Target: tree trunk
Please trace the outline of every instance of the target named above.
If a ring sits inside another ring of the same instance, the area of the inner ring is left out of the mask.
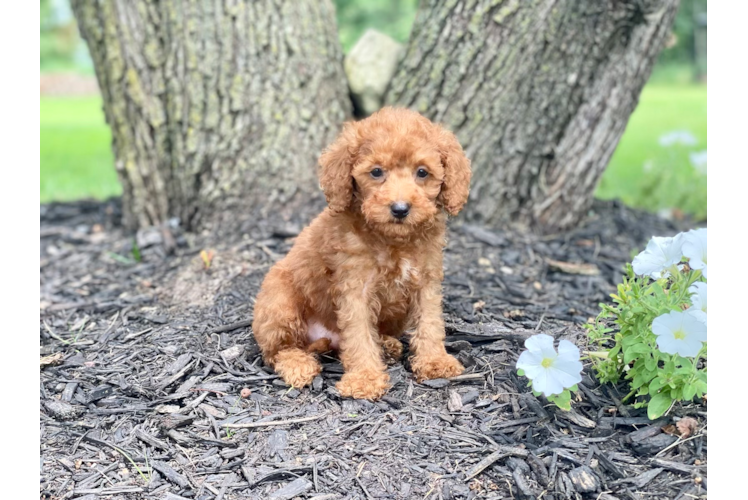
[[[582,218],[592,202],[595,187],[618,142],[674,20],[679,0],[425,0],[419,9],[406,54],[390,86],[385,102],[410,107],[445,125],[456,133],[472,162],[473,174],[470,199],[465,210],[466,219],[491,224],[518,221],[553,231],[572,227]]]
[[[103,97],[105,116],[112,130],[116,167],[122,184],[126,222],[131,228],[159,224],[176,215],[189,228],[222,218],[238,218],[243,208],[282,207],[289,212],[313,198],[321,197],[316,176],[316,161],[320,151],[332,140],[351,111],[331,0],[296,0],[292,2],[237,0],[222,1],[136,0],[73,0],[72,4],[82,35],[89,47]]]

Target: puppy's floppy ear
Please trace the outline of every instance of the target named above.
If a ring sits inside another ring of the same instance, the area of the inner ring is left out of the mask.
[[[461,146],[453,133],[439,126],[437,142],[441,153],[441,159],[445,172],[445,176],[439,197],[446,211],[451,215],[457,215],[467,201],[469,192],[471,174],[470,161],[465,155]]]
[[[343,130],[338,137],[322,154],[319,159],[318,173],[321,187],[325,195],[329,207],[336,212],[343,212],[350,206],[353,196],[353,180],[351,174],[351,170],[357,159],[359,143],[356,124],[352,122],[344,123]]]

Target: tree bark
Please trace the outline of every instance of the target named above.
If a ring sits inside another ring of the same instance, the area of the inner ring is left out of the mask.
[[[244,0],[162,0],[73,0],[72,5],[82,35],[90,49],[103,99],[106,118],[112,130],[116,167],[122,184],[125,221],[131,228],[159,224],[176,215],[185,226],[192,228],[220,218],[237,218],[243,209],[283,207],[289,213],[302,203],[321,197],[315,172],[318,153],[332,140],[351,111],[331,0],[258,1]]]
[[[620,138],[674,20],[679,0],[425,0],[421,5],[414,24],[407,52],[390,86],[385,102],[410,107],[445,125],[456,133],[472,163],[473,175],[470,200],[465,209],[466,219],[491,224],[513,221],[538,226],[547,231],[567,229],[578,223],[592,202],[595,187]]]

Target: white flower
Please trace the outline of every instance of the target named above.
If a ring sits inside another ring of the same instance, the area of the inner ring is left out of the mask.
[[[690,131],[684,130],[674,130],[659,136],[659,143],[661,146],[668,147],[676,144],[680,144],[688,146],[692,146],[697,143],[697,139]]]
[[[701,287],[703,287],[705,283],[702,281],[698,281],[692,285],[688,287],[688,291],[691,292],[691,306],[688,310],[694,309],[700,311],[703,309],[704,305],[699,294],[701,291]]]
[[[541,392],[546,396],[562,393],[565,388],[570,388],[581,381],[582,364],[579,360],[579,349],[573,344],[566,340],[560,340],[557,354],[553,344],[553,337],[546,334],[537,334],[525,340],[526,351],[522,352],[517,362],[517,368],[523,370],[525,375],[532,380],[532,387],[534,391]]]
[[[707,150],[689,153],[689,159],[691,164],[697,172],[703,175],[707,175]]]
[[[686,233],[680,233],[681,241],[681,247],[683,254],[683,256],[688,258],[688,266],[692,269],[703,269],[707,266],[704,263],[704,247],[699,236],[699,232],[692,229]]]
[[[673,311],[654,318],[652,325],[652,331],[657,337],[657,344],[661,352],[672,354],[677,354],[684,357],[695,357],[701,349],[702,345],[707,339],[707,326],[693,315],[683,311]]]
[[[691,269],[704,269],[703,248],[701,240],[695,230],[685,233],[679,233],[673,237],[653,236],[644,251],[635,257],[632,263],[635,273],[641,276],[650,276],[656,280],[668,275],[668,268],[678,264],[684,257],[688,257],[688,264]]]
[[[652,237],[644,251],[639,254],[634,258],[632,263],[634,272],[638,275],[646,275],[656,279],[667,276],[666,270],[673,265],[677,264],[682,258],[682,232],[674,237]]]
[[[705,290],[706,283],[702,281],[698,281],[687,288],[690,293],[691,291],[691,305],[688,309],[689,314],[693,315],[700,321],[706,322],[706,314],[703,310],[704,302],[699,294]]]

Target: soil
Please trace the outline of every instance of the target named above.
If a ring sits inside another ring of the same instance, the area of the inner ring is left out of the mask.
[[[645,411],[622,403],[628,387],[597,384],[588,362],[570,413],[533,396],[514,368],[525,338],[540,331],[587,349],[584,323],[595,317],[621,278],[623,267],[652,235],[671,235],[686,228],[686,223],[669,221],[610,202],[596,202],[586,221],[576,231],[543,237],[518,228],[498,230],[452,222],[445,254],[444,310],[448,348],[468,369],[461,377],[416,383],[405,360],[390,367],[393,388],[378,402],[342,399],[334,387],[343,370],[336,358],[324,357],[324,371],[311,388],[289,388],[263,365],[250,328],[253,299],[268,268],[288,251],[304,222],[317,213],[314,206],[291,222],[245,216],[230,233],[182,233],[177,224],[132,234],[121,226],[119,200],[41,205],[40,232],[40,491],[42,498],[89,499],[370,499],[374,498],[657,499],[707,498],[707,403],[676,405],[664,418],[650,423]],[[696,429],[688,440],[669,433],[672,424],[688,422],[687,417],[696,421]]]

